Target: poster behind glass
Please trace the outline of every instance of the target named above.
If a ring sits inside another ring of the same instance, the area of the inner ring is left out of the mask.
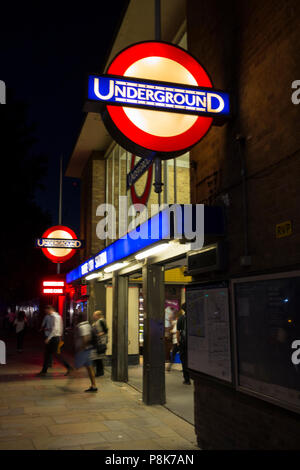
[[[292,363],[293,348],[291,343],[300,338],[300,277],[292,278],[258,280],[250,282],[242,282],[235,284],[235,301],[236,315],[239,385],[250,390],[280,401],[300,408],[300,366]]]

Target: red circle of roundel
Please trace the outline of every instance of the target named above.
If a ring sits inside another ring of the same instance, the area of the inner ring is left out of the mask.
[[[42,252],[43,252],[45,256],[55,263],[62,263],[70,259],[76,253],[76,249],[71,249],[70,253],[62,257],[57,257],[51,253],[49,251],[47,248],[42,248]],[[72,239],[77,239],[77,237],[74,231],[68,227],[60,225],[55,225],[57,226],[53,226],[46,230],[42,236],[42,238],[48,238],[51,233],[57,230],[62,230],[66,232],[70,235],[71,235]]]
[[[133,183],[130,188],[131,196],[133,204],[141,204],[146,205],[150,196],[152,179],[153,169],[153,163],[149,168],[147,172],[147,178],[145,187],[143,192],[141,196],[136,195],[135,185]],[[136,156],[132,154],[131,161],[131,170],[133,170],[135,163]]]
[[[195,122],[190,128],[178,135],[165,137],[149,134],[138,127],[129,119],[124,110],[123,107],[108,105],[106,107],[110,118],[116,127],[127,139],[135,144],[139,147],[156,153],[166,159],[168,152],[177,155],[183,154],[203,138],[210,128],[213,120],[209,117],[198,116]],[[212,88],[212,82],[204,68],[200,65],[196,59],[183,49],[172,44],[161,42],[149,41],[136,44],[127,48],[118,54],[113,60],[107,71],[108,74],[123,76],[126,71],[132,64],[141,59],[155,56],[162,57],[173,60],[185,68],[193,76],[196,81],[198,86]],[[166,111],[166,120],[168,115]]]

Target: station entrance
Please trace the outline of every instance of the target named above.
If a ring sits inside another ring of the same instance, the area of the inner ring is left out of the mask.
[[[127,364],[123,364],[125,376],[124,379],[132,386],[143,394],[144,400],[148,388],[156,386],[165,393],[165,405],[169,410],[194,425],[194,407],[193,386],[184,383],[179,352],[175,346],[177,339],[177,330],[176,325],[179,317],[183,314],[181,307],[185,302],[185,293],[186,287],[191,281],[191,277],[186,275],[186,257],[173,261],[169,261],[159,266],[163,274],[163,284],[152,292],[144,293],[147,283],[144,270],[140,269],[125,276],[119,276],[117,281],[106,284],[106,315],[110,332],[114,329],[113,307],[114,303],[114,290],[125,289],[122,296],[123,301],[127,306],[127,312],[123,311],[119,316],[117,329],[119,330],[118,339],[115,334],[110,336],[108,347],[108,357],[111,357],[110,365],[114,368],[113,363],[115,354],[113,341],[119,341],[119,347],[122,348],[122,325],[120,325],[120,317],[125,315],[124,328],[128,331],[125,335],[125,342],[127,339]],[[163,300],[163,321],[160,329],[153,330],[147,340],[147,316],[152,314],[147,310],[146,301],[155,310],[157,300]],[[151,341],[151,357],[147,357],[146,340]],[[153,349],[158,356],[153,358]],[[157,341],[158,349],[154,348]],[[157,383],[164,380],[164,384]],[[115,377],[118,381],[121,377]]]

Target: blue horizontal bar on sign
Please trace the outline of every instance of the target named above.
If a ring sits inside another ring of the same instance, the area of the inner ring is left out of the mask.
[[[130,232],[114,242],[95,256],[86,261],[69,273],[68,273],[66,278],[68,283],[70,283],[99,269],[129,256],[154,244],[164,239],[170,239],[172,235],[169,220],[169,210],[159,212],[159,213],[152,217]]]
[[[224,118],[230,116],[230,98],[228,93],[211,88],[184,85],[175,83],[171,83],[120,77],[109,75],[90,75],[88,79],[88,100],[96,101],[112,105],[138,107],[155,110],[188,114],[201,115],[216,118],[220,117]]]
[[[121,260],[151,246],[160,241],[175,238],[179,239],[184,237],[186,230],[185,218],[187,218],[188,208],[191,209],[192,219],[195,220],[196,205],[185,205],[175,204],[169,206],[146,221],[133,230],[114,242],[103,250],[83,263],[67,274],[66,279],[68,284],[106,266]],[[204,225],[203,229],[205,235],[224,235],[225,230],[223,209],[220,207],[204,206]],[[196,227],[190,227],[190,231]]]

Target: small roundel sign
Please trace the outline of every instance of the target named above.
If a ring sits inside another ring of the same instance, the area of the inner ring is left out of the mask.
[[[123,50],[113,59],[105,75],[90,75],[88,83],[88,100],[93,102],[97,101],[102,104],[101,112],[104,121],[112,137],[126,149],[142,157],[160,157],[164,159],[181,155],[189,150],[204,137],[212,125],[229,117],[230,113],[229,94],[215,89],[205,69],[193,56],[183,49],[170,43],[149,41],[135,44]]]
[[[46,230],[41,238],[37,240],[37,246],[42,249],[45,256],[55,263],[62,263],[68,260],[76,253],[76,249],[81,248],[82,242],[78,240],[76,235],[74,231],[68,227],[61,225],[56,225]]]

